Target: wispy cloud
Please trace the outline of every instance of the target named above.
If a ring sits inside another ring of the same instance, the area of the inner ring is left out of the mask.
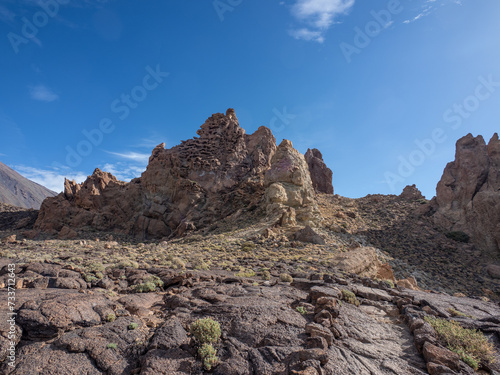
[[[17,165],[13,168],[25,177],[49,189],[58,193],[64,190],[64,179],[74,180],[78,183],[82,182],[88,177],[85,173],[77,171],[71,171],[67,173],[63,173],[59,170],[41,169],[21,165]]]
[[[163,142],[166,142],[161,140],[165,138],[160,136],[154,136],[156,137],[148,138],[142,138],[138,143],[131,146],[131,147],[138,148],[152,149]]]
[[[417,11],[418,12],[414,17],[407,19],[402,22],[405,24],[409,24],[419,20],[431,14],[440,7],[442,7],[451,4],[462,5],[462,0],[440,0],[442,1],[434,0],[424,0]]]
[[[150,155],[150,154],[139,153],[135,152],[128,151],[124,153],[120,153],[108,151],[105,151],[108,153],[124,159],[130,160],[141,163],[147,163],[149,159]]]
[[[41,85],[34,86],[30,86],[29,89],[31,98],[38,101],[48,102],[52,102],[60,98],[59,97],[59,96],[46,86],[39,84]]]
[[[301,29],[289,30],[289,34],[296,39],[299,39],[309,41],[314,41],[319,43],[323,43],[324,42],[324,38],[323,34],[325,34],[321,31],[315,31],[305,28]]]
[[[103,165],[101,169],[106,172],[108,172],[112,174],[120,180],[123,181],[129,181],[134,178],[138,177],[146,170],[146,165],[137,165],[124,162],[119,162],[115,163],[107,163]]]
[[[355,0],[297,0],[292,9],[292,14],[298,21],[307,26],[292,29],[288,32],[293,38],[324,43],[326,31],[333,25],[336,17],[342,14],[346,14],[351,9],[354,4]]]

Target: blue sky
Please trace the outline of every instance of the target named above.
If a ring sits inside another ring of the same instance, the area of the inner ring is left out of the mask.
[[[447,162],[454,160],[455,141],[470,132],[488,139],[499,129],[500,109],[500,3],[496,0],[398,0],[380,1],[342,0],[203,0],[134,1],[4,0],[0,2],[0,161],[47,187],[60,191],[65,176],[81,181],[98,166],[126,180],[141,174],[153,147],[164,141],[168,148],[196,135],[196,130],[212,114],[234,108],[242,126],[250,134],[263,124],[271,128],[279,143],[285,137],[303,154],[309,148],[318,148],[333,171],[335,192],[352,198],[376,193],[399,194],[406,184],[415,184],[430,198]]]

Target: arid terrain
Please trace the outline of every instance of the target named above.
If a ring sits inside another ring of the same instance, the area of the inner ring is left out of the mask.
[[[287,140],[278,145],[266,127],[249,136],[240,128],[233,110],[209,118],[195,138],[166,151],[163,144],[154,149],[146,173],[127,184],[107,173],[97,170],[81,185],[67,180],[64,194],[45,200],[39,213],[1,204],[0,223],[0,302],[0,356],[2,374],[210,374],[228,375],[303,374],[500,374],[500,259],[494,247],[496,234],[493,222],[480,241],[478,227],[467,233],[463,218],[449,212],[446,201],[467,200],[468,184],[474,184],[470,199],[497,201],[497,139],[490,142],[488,151],[479,138],[472,138],[486,154],[487,178],[461,183],[463,194],[438,193],[437,199],[426,201],[415,186],[407,186],[401,195],[370,195],[356,200],[332,194],[331,175],[317,150],[300,155]],[[460,142],[469,144],[469,138],[457,143],[457,163],[446,173],[460,178]],[[478,203],[465,217],[492,214]],[[10,310],[9,291],[15,291],[14,308]]]

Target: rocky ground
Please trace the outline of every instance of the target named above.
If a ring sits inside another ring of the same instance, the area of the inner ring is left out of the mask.
[[[237,219],[228,218],[206,229],[179,239],[146,242],[113,233],[81,231],[72,240],[47,237],[30,229],[29,214],[7,213],[1,227],[0,268],[0,317],[0,359],[3,363],[0,371],[7,374],[287,374],[474,374],[473,370],[437,339],[435,330],[421,318],[437,316],[484,332],[494,347],[495,362],[481,364],[478,372],[485,374],[499,373],[500,326],[499,283],[484,271],[486,264],[496,260],[481,258],[473,245],[449,239],[426,218],[427,202],[418,197],[370,196],[356,200],[330,195],[318,195],[319,207],[325,223],[316,232],[300,231],[300,227],[271,227],[257,219],[258,212],[248,212]],[[218,359],[217,365],[209,371],[204,367],[198,351],[199,345],[188,328],[195,320],[209,316],[220,323],[223,336],[214,344]],[[407,281],[395,288],[385,262],[392,264],[397,279],[414,276],[420,287],[434,292],[420,291]],[[15,319],[9,323],[8,284],[13,278],[15,286]],[[12,339],[17,349],[14,366],[9,365],[9,350]],[[11,273],[8,264],[15,264],[15,278]]]

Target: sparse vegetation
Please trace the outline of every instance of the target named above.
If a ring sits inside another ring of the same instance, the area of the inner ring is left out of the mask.
[[[296,306],[296,311],[303,315],[307,314],[307,310],[302,306],[298,306],[297,308]]]
[[[116,319],[116,315],[114,313],[110,313],[106,316],[106,320],[109,322],[114,322]]]
[[[452,231],[452,232],[445,233],[446,237],[458,242],[467,243],[470,241],[470,236],[467,234],[461,231]]]
[[[269,271],[268,270],[264,270],[261,272],[261,276],[263,280],[267,280],[266,281],[271,279],[271,275]]]
[[[243,269],[235,275],[238,277],[252,277],[256,275],[255,271],[253,269],[249,269],[247,270]]]
[[[133,286],[133,290],[139,293],[142,293],[151,292],[155,291],[157,287],[162,287],[164,284],[162,280],[158,277],[154,275],[153,275],[144,279],[142,283]]]
[[[115,343],[108,343],[106,347],[109,349],[117,349],[117,344]]]
[[[290,284],[293,280],[292,276],[286,273],[282,273],[281,275],[280,273],[280,280],[283,282],[290,282]]]
[[[445,319],[426,316],[425,320],[433,327],[442,343],[451,350],[459,355],[461,359],[476,371],[482,363],[491,363],[494,359],[494,349],[493,344],[489,342],[482,332],[472,329],[468,329],[461,327],[459,323],[454,321],[449,321]]]
[[[133,286],[133,290],[138,293],[142,293],[153,292],[156,290],[156,286],[154,283],[150,282],[146,282],[144,283],[138,284]]]
[[[453,308],[448,308],[447,310],[449,314],[455,317],[462,317],[475,318],[471,315],[468,315],[457,310]]]
[[[341,292],[342,294],[342,299],[347,302],[356,306],[359,306],[360,304],[355,294],[352,292],[348,290],[344,289],[343,288]]]
[[[204,367],[207,371],[209,371],[214,367],[216,366],[219,360],[217,356],[216,357],[217,352],[215,348],[210,344],[205,343],[198,349],[198,353],[200,356],[202,360]]]
[[[221,331],[220,324],[216,321],[210,318],[202,318],[204,319],[199,319],[191,324],[190,331],[198,342],[202,344],[205,343],[212,343],[217,342],[221,335]]]
[[[205,318],[203,319],[199,319],[191,324],[190,331],[201,346],[199,347],[198,352],[202,360],[204,368],[209,371],[216,366],[219,360],[216,354],[218,353],[212,344],[218,341],[221,335],[221,331],[220,324],[216,321],[210,318]]]
[[[129,331],[130,330],[134,330],[138,328],[138,324],[134,322],[132,324],[131,322],[128,326]]]

